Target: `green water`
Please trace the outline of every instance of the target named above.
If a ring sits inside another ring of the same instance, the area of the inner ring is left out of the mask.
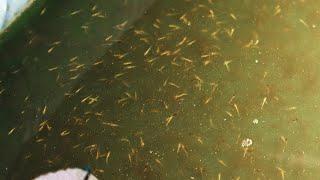
[[[0,176],[9,179],[20,179],[31,178],[46,172],[68,167],[83,167],[88,164],[92,167],[94,175],[101,179],[315,179],[319,176],[319,107],[320,73],[319,54],[319,1],[204,1],[177,0],[147,1],[82,1],[70,0],[51,2],[45,6],[46,11],[18,34],[5,43],[0,51],[0,109],[2,124],[0,134]],[[242,140],[252,139],[252,145],[242,148]]]

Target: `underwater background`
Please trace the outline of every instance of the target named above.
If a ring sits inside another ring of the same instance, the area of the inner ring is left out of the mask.
[[[47,172],[69,167],[84,167],[90,164],[94,175],[101,179],[284,179],[314,179],[320,176],[319,168],[320,100],[320,57],[319,1],[311,0],[249,0],[231,1],[209,0],[119,0],[100,1],[96,0],[79,1],[75,0],[49,0],[32,7],[28,14],[8,30],[15,31],[0,46],[0,178],[11,179],[30,179]]]

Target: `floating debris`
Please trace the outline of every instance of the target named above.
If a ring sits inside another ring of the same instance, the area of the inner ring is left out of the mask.
[[[111,151],[108,151],[106,155],[105,161],[107,165],[109,163],[109,159],[111,154]]]
[[[251,139],[247,138],[243,140],[241,144],[242,147],[245,148],[250,147],[253,143],[253,141]]]
[[[228,167],[224,161],[219,159],[218,158],[218,162],[225,167]]]
[[[111,127],[119,127],[119,125],[114,123],[103,122],[103,124]]]
[[[305,27],[309,28],[309,26],[303,19],[299,19],[299,23],[300,21]]]
[[[228,72],[230,72],[230,69],[229,64],[233,61],[231,60],[229,61],[225,61],[224,64],[225,65]]]
[[[71,11],[70,15],[73,16],[80,13],[81,11],[82,10],[77,10],[72,12]]]
[[[171,122],[174,116],[172,115],[170,116],[167,118],[166,117],[165,123],[166,121],[166,126],[168,126]]]
[[[69,130],[65,130],[61,132],[60,135],[61,136],[66,136],[71,133],[70,132]]]
[[[142,137],[140,137],[140,145],[142,148],[146,145],[145,144]]]
[[[277,169],[279,172],[281,176],[281,179],[284,180],[285,174],[285,172],[282,168],[278,167],[277,168]]]
[[[260,109],[262,110],[264,106],[267,102],[267,97],[264,97],[263,101],[261,105],[261,108]]]
[[[178,155],[181,149],[185,154],[187,157],[188,155],[188,153],[186,149],[184,144],[180,143],[178,144],[177,153]]]
[[[8,133],[8,135],[10,135],[14,132],[16,128],[12,128]]]

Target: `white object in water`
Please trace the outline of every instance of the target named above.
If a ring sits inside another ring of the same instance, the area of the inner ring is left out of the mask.
[[[241,146],[245,148],[250,147],[253,143],[253,141],[251,139],[247,138],[243,140]]]
[[[40,176],[34,179],[35,180],[85,180],[85,178],[88,172],[84,170],[77,168],[70,168],[63,170],[58,170],[60,171],[50,173],[43,175]],[[94,175],[90,174],[88,178],[88,180],[98,180]]]

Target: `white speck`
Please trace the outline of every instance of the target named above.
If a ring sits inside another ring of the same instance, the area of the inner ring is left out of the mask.
[[[224,122],[225,121],[228,119],[224,118]]]
[[[255,63],[259,63],[259,60],[257,59],[256,58]]]
[[[252,124],[258,124],[259,122],[259,120],[258,119],[254,119],[252,122],[254,123]]]
[[[243,140],[241,146],[244,147],[248,147],[252,145],[253,143],[253,141],[251,139],[247,138]]]

